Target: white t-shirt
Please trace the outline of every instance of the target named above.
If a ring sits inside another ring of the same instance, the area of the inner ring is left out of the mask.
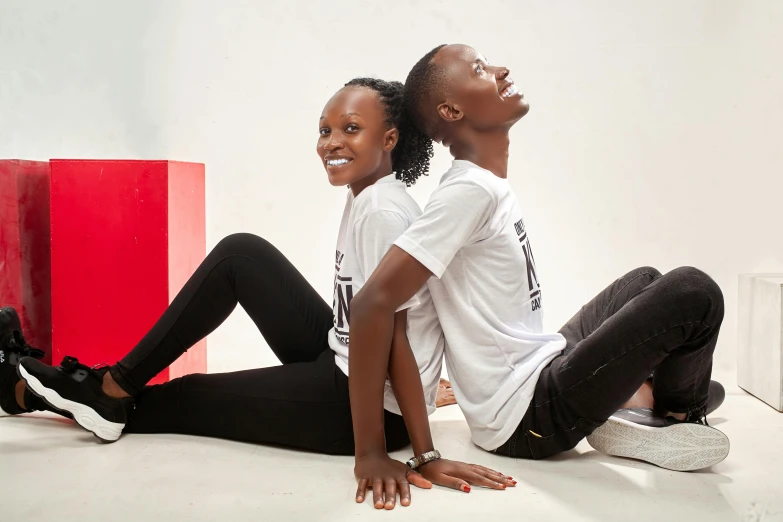
[[[406,191],[406,185],[390,174],[365,189],[355,199],[350,189],[339,232],[336,253],[333,309],[334,313],[334,328],[329,331],[329,345],[334,352],[336,365],[348,376],[350,301],[358,292],[397,238],[412,224],[421,213],[419,206]],[[428,415],[435,411],[435,403],[442,364],[445,340],[426,284],[415,296],[396,311],[407,310],[407,336],[419,368],[427,406]],[[401,414],[390,384],[387,379],[384,397],[384,408],[392,413]]]
[[[543,333],[541,288],[519,204],[505,179],[500,178],[468,161],[455,160],[432,195],[422,215],[395,243],[428,268],[435,276],[428,283],[446,340],[446,364],[457,401],[467,419],[474,443],[487,450],[493,450],[506,442],[517,428],[531,401],[536,383],[543,368],[562,351],[566,343],[564,337],[558,333]]]

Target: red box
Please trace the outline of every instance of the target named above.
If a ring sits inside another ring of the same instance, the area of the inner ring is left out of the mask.
[[[13,306],[19,312],[24,333],[28,343],[47,352],[46,362],[51,362],[51,286],[49,266],[50,247],[49,242],[49,162],[18,160],[0,160],[0,306]]]
[[[56,363],[65,355],[77,356],[84,364],[114,363],[130,351],[157,320],[205,256],[205,201],[203,164],[160,161],[75,160],[51,160],[51,306],[53,359]],[[150,383],[157,383],[186,374],[206,371],[206,340],[202,340]]]

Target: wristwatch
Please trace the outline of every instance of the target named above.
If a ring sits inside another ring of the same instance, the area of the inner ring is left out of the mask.
[[[405,463],[414,471],[426,463],[441,459],[441,454],[436,450],[432,450],[410,459]]]

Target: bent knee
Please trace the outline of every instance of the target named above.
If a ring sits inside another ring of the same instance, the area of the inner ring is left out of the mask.
[[[643,266],[631,272],[631,274],[647,276],[652,280],[658,279],[662,275],[660,271],[653,267],[649,266]]]
[[[707,298],[712,306],[719,308],[722,312],[724,305],[724,299],[722,291],[716,281],[706,273],[694,267],[684,266],[673,270],[667,275],[672,279],[677,292],[690,298]]]
[[[259,236],[249,233],[235,233],[225,237],[216,245],[215,250],[219,251],[223,254],[242,254],[251,251],[255,251],[260,248],[269,248],[271,245],[264,239]]]

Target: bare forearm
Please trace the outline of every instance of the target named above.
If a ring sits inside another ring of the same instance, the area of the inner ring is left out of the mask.
[[[351,332],[349,366],[349,381],[356,456],[360,457],[385,451],[385,440],[383,428],[383,393],[389,366],[395,310],[408,300],[424,285],[431,274],[424,266],[398,247],[392,247],[351,303]]]
[[[389,376],[395,396],[406,425],[412,443],[414,455],[420,455],[434,449],[429,424],[425,398],[418,366],[406,334],[406,311],[395,314],[394,332],[389,363]]]
[[[393,330],[394,310],[387,309],[371,298],[369,303],[354,303],[359,305],[352,308],[352,316],[351,341],[349,363],[349,388],[355,444],[355,455],[359,457],[375,453],[385,452],[383,393],[389,362]]]

